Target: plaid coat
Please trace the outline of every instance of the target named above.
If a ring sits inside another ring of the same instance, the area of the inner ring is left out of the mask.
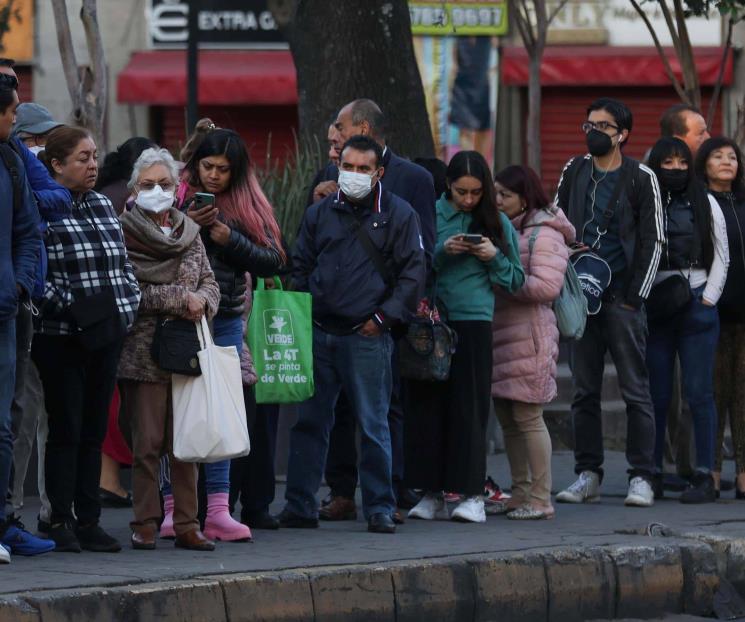
[[[37,332],[52,335],[74,335],[75,327],[69,312],[70,305],[75,301],[108,288],[113,288],[119,312],[125,317],[128,328],[133,324],[140,300],[140,290],[131,265],[127,256],[120,222],[108,198],[92,190],[74,198],[70,216],[49,224],[45,236],[45,243],[48,256],[48,269],[40,311],[40,320],[37,324]]]

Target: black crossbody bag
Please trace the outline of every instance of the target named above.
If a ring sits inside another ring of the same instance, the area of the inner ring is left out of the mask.
[[[160,369],[168,372],[191,376],[198,376],[202,373],[199,361],[198,354],[201,348],[198,337],[196,323],[189,320],[158,317],[151,349],[151,356]]]
[[[437,282],[435,279],[429,317],[413,317],[408,324],[401,328],[398,342],[398,360],[400,377],[407,379],[433,381],[443,381],[449,378],[451,360],[457,346],[457,335],[445,322],[434,318],[435,312]],[[347,218],[351,220],[351,229],[388,287],[392,288],[393,277],[388,270],[383,257],[365,230],[359,217],[347,214]]]

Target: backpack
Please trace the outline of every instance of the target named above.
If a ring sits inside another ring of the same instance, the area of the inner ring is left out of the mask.
[[[587,299],[583,292],[577,275],[572,263],[568,260],[563,284],[559,296],[553,303],[552,307],[560,334],[563,338],[578,340],[583,336],[586,325],[588,312]],[[541,225],[537,225],[529,240],[529,259],[532,254],[535,242]]]

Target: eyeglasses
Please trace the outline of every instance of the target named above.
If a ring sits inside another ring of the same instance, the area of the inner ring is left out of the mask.
[[[610,123],[606,121],[600,121],[596,122],[586,121],[581,126],[583,132],[587,134],[593,129],[596,129],[600,131],[604,131],[611,128],[617,131],[621,131],[619,127]]]
[[[156,186],[160,186],[163,191],[167,192],[171,191],[175,189],[175,184],[169,182],[161,183],[144,182],[142,183],[136,184],[138,189],[141,191],[149,191],[153,190]]]
[[[34,135],[29,134],[23,135],[19,135],[19,137],[26,146],[29,147],[37,146],[42,147],[46,144],[47,133],[44,134]]]

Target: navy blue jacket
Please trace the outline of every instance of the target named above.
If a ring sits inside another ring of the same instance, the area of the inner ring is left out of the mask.
[[[46,167],[25,145],[19,138],[12,138],[14,149],[20,156],[25,168],[28,182],[36,202],[40,218],[39,227],[42,234],[46,231],[47,222],[56,222],[70,215],[72,206],[72,198],[70,192],[52,179]],[[43,295],[45,278],[47,269],[47,257],[43,238],[40,242],[40,249],[36,277],[32,293],[33,298],[38,299]]]
[[[431,175],[425,168],[398,156],[387,146],[383,160],[384,174],[381,180],[384,189],[404,199],[415,211],[419,217],[423,243],[428,259],[428,265],[431,265],[431,258],[434,251],[436,236],[436,228],[435,207],[436,199],[433,180]],[[334,164],[329,164],[318,172],[312,184],[308,201],[308,206],[313,202],[312,197],[314,188],[323,181],[338,181],[338,169]]]
[[[373,317],[385,328],[409,318],[416,309],[426,275],[425,254],[421,244],[419,220],[410,205],[395,195],[382,189],[380,182],[363,206],[354,207],[339,191],[306,209],[293,254],[293,277],[296,289],[309,292],[313,295],[313,319],[325,326],[350,331]],[[355,214],[384,259],[392,279],[388,284],[378,271],[353,230]]]
[[[23,190],[23,196],[18,210],[14,211],[13,186],[9,172],[0,161],[0,321],[9,320],[15,316],[19,299],[16,285],[20,285],[26,295],[30,294],[34,286],[40,249],[41,236],[38,228],[39,220],[37,208],[27,180],[27,175],[20,157],[14,154],[18,161],[18,169]]]

